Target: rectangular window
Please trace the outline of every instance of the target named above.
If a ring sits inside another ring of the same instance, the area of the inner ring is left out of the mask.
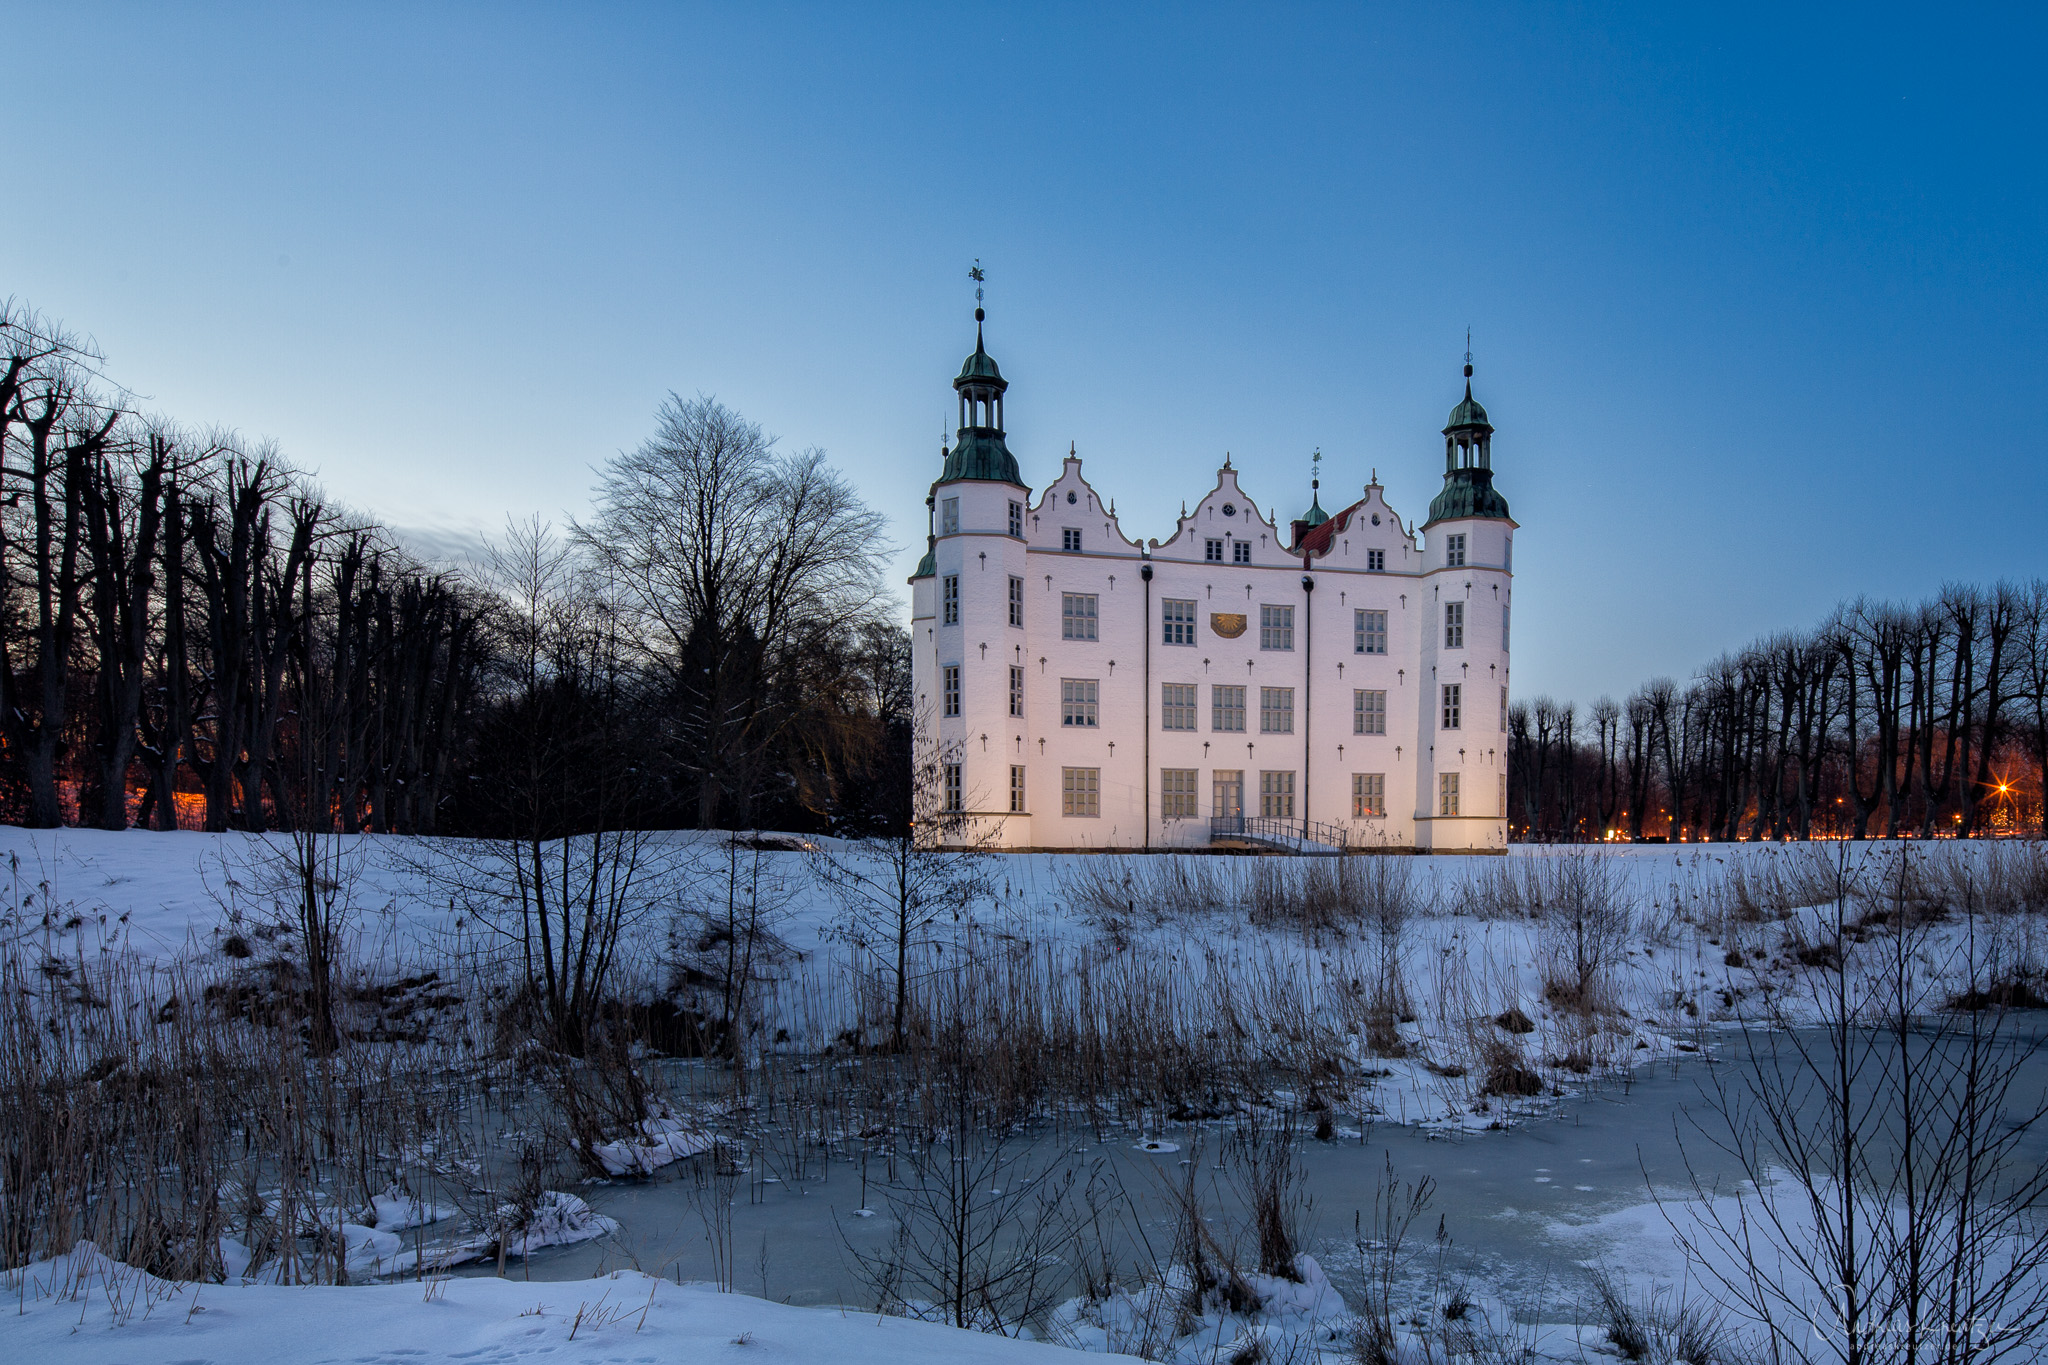
[[[948,812],[962,812],[964,798],[962,765],[955,763],[946,763],[944,767],[944,809]]]
[[[1502,616],[1501,648],[1504,653],[1508,651],[1510,635],[1509,628],[1509,606],[1504,605]]]
[[[1062,714],[1061,719],[1062,726],[1092,728],[1098,726],[1098,681],[1093,679],[1072,679],[1062,678],[1061,683]]]
[[[1290,687],[1260,687],[1260,728],[1262,733],[1293,733],[1293,709],[1294,689]]]
[[[1192,731],[1197,729],[1196,717],[1197,701],[1195,684],[1163,683],[1162,688],[1161,729],[1168,730]]]
[[[1161,816],[1167,819],[1191,819],[1198,817],[1197,783],[1199,770],[1161,769]]]
[[[1508,728],[1508,690],[1506,686],[1501,686],[1500,693],[1499,728],[1504,734]]]
[[[1369,818],[1382,817],[1386,814],[1385,803],[1385,779],[1383,774],[1371,773],[1352,774],[1352,813],[1354,818]]]
[[[1022,628],[1024,624],[1024,580],[1018,576],[1010,576],[1008,582],[1008,624],[1013,627]]]
[[[959,716],[961,712],[961,666],[945,666],[942,671],[943,681],[943,715],[951,717]]]
[[[1196,602],[1189,600],[1164,599],[1162,605],[1162,641],[1168,645],[1195,645]]]
[[[1212,685],[1212,731],[1243,732],[1246,727],[1246,688],[1241,685]]]
[[[1383,549],[1368,549],[1367,554],[1367,568],[1369,572],[1385,572],[1385,553]]]
[[[1099,768],[1062,768],[1062,816],[1090,818],[1099,817]]]
[[[1009,669],[1009,716],[1020,718],[1024,716],[1024,668],[1012,665]]]
[[[1232,558],[1234,563],[1241,564],[1249,564],[1251,560],[1251,544],[1247,541],[1234,541],[1232,545]]]
[[[1062,547],[1064,551],[1077,552],[1081,550],[1082,546],[1080,528],[1063,528],[1062,534],[1063,538]]]
[[[1212,775],[1212,812],[1215,816],[1228,818],[1243,816],[1243,774],[1241,770],[1213,770]]]
[[[1444,634],[1444,648],[1449,649],[1462,648],[1464,636],[1464,620],[1465,604],[1461,602],[1445,603]]]
[[[1439,775],[1439,816],[1457,816],[1459,812],[1459,773],[1444,773]]]
[[[942,500],[941,507],[941,535],[956,535],[959,531],[959,500],[956,496]]]
[[[1021,538],[1023,534],[1024,507],[1021,502],[1013,500],[1008,503],[1008,518],[1009,534],[1013,537]]]
[[[1386,692],[1382,690],[1355,690],[1354,695],[1354,733],[1362,735],[1384,735],[1386,731]]]
[[[1467,536],[1463,533],[1447,535],[1446,540],[1446,566],[1457,567],[1466,565],[1466,556]]]
[[[1293,608],[1289,606],[1262,605],[1260,609],[1260,649],[1265,650],[1288,651],[1293,648]]]
[[[1447,730],[1456,730],[1461,728],[1462,684],[1443,684],[1442,689],[1441,728]]]
[[[1205,542],[1205,562],[1221,563],[1224,559],[1224,541],[1219,538],[1207,538]]]
[[[1291,818],[1294,814],[1294,800],[1295,774],[1291,771],[1262,771],[1260,775],[1260,815],[1271,818]]]
[[[955,625],[959,623],[959,580],[957,575],[947,575],[942,577],[942,625]]]
[[[1508,571],[1512,570],[1512,538],[1508,537],[1504,542],[1503,551],[1503,569]]]
[[[1094,594],[1062,593],[1062,638],[1069,640],[1096,640],[1098,636],[1098,596]]]
[[[1356,610],[1354,614],[1354,648],[1356,653],[1385,655],[1388,651],[1387,630],[1387,613],[1383,610]]]
[[[1009,810],[1013,813],[1022,813],[1026,811],[1025,767],[1021,765],[1010,765],[1010,799]]]

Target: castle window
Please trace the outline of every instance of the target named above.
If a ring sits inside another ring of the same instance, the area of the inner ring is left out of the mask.
[[[1009,670],[1009,716],[1020,718],[1024,716],[1024,668],[1012,665]]]
[[[1442,688],[1441,711],[1441,728],[1447,730],[1456,730],[1461,728],[1462,688],[1461,684],[1443,684]]]
[[[1099,683],[1093,679],[1063,679],[1061,683],[1062,709],[1061,724],[1065,727],[1095,728],[1098,724]]]
[[[959,580],[957,575],[942,576],[942,625],[955,625],[959,623]]]
[[[1503,652],[1507,652],[1509,648],[1509,614],[1510,608],[1504,604],[1502,618],[1501,648]]]
[[[1233,562],[1239,564],[1249,564],[1251,560],[1251,545],[1249,541],[1238,540],[1232,542]]]
[[[1096,640],[1098,636],[1098,596],[1094,594],[1064,593],[1062,597],[1062,638],[1069,640]]]
[[[1063,528],[1062,533],[1063,538],[1062,545],[1063,551],[1072,552],[1078,552],[1082,549],[1081,532],[1080,528]]]
[[[943,715],[955,718],[961,714],[961,666],[953,665],[943,667]]]
[[[1210,538],[1205,540],[1205,553],[1204,557],[1206,562],[1221,563],[1224,559],[1224,541],[1219,538]]]
[[[961,812],[964,808],[964,789],[962,765],[957,763],[946,763],[943,770],[943,788],[944,810],[948,812]]]
[[[1011,765],[1010,772],[1009,810],[1013,813],[1022,813],[1026,811],[1025,767],[1021,765]]]
[[[1386,694],[1384,690],[1355,690],[1354,695],[1354,733],[1362,735],[1384,735],[1386,731]]]
[[[1018,501],[1012,500],[1008,502],[1008,514],[1009,534],[1013,537],[1022,538],[1023,532],[1024,504]]]
[[[1438,815],[1443,816],[1457,816],[1459,812],[1459,773],[1445,773],[1439,775],[1439,806]]]
[[[1464,640],[1464,620],[1465,604],[1461,602],[1445,603],[1444,640],[1444,648],[1449,649],[1462,648]]]
[[[1385,572],[1385,553],[1383,549],[1368,549],[1367,554],[1367,568],[1369,572]]]
[[[1382,817],[1386,814],[1385,801],[1385,774],[1371,773],[1352,774],[1352,813],[1354,818]]]
[[[1162,641],[1168,645],[1195,645],[1196,602],[1188,600],[1165,599],[1162,604]]]
[[[1099,817],[1099,768],[1066,767],[1062,769],[1062,816],[1090,818]]]
[[[1269,818],[1292,818],[1294,814],[1295,773],[1291,771],[1262,771],[1260,775],[1260,815]]]
[[[1506,686],[1501,686],[1500,694],[1499,728],[1504,734],[1508,728],[1508,690]]]
[[[956,496],[941,500],[941,535],[954,535],[959,533],[959,500]]]
[[[1018,576],[1009,576],[1008,621],[1010,626],[1020,628],[1024,626],[1024,580]]]
[[[1460,533],[1446,536],[1446,565],[1450,567],[1460,567],[1466,564],[1467,535]]]
[[[1199,770],[1161,769],[1161,817],[1168,819],[1191,819],[1198,817],[1197,783]]]
[[[1162,689],[1161,728],[1165,730],[1179,730],[1192,731],[1196,729],[1196,684],[1163,683]]]
[[[1262,605],[1260,609],[1260,649],[1270,651],[1291,651],[1293,646],[1293,606]]]
[[[1387,626],[1387,613],[1383,610],[1356,610],[1354,614],[1354,648],[1356,653],[1385,655],[1388,651]]]
[[[1290,687],[1260,687],[1260,728],[1262,733],[1293,734],[1293,709],[1294,689]]]
[[[1243,732],[1246,727],[1246,687],[1241,685],[1212,685],[1212,731]]]

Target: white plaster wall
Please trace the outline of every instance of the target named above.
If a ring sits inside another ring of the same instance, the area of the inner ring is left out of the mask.
[[[1245,813],[1258,814],[1261,771],[1296,773],[1295,817],[1344,826],[1355,844],[1448,848],[1499,847],[1506,841],[1498,781],[1507,750],[1497,714],[1508,661],[1499,637],[1511,579],[1503,565],[1511,524],[1486,520],[1432,527],[1426,547],[1409,534],[1375,483],[1344,514],[1326,555],[1305,562],[1287,551],[1292,529],[1260,510],[1227,466],[1166,540],[1143,547],[1127,534],[1071,456],[1036,500],[1015,485],[969,482],[935,488],[934,530],[945,498],[960,497],[961,531],[936,541],[937,576],[912,583],[916,686],[942,744],[964,764],[969,808],[990,812],[1005,844],[1020,847],[1199,846],[1207,843],[1214,771],[1243,771]],[[1199,818],[1160,819],[1159,772],[1166,768],[1196,769]],[[1062,768],[1100,770],[1100,815],[1090,818],[1062,815]],[[1197,730],[1162,731],[1159,687],[1167,681],[1197,685]],[[1061,679],[1096,680],[1099,724],[1092,729],[1062,726]],[[1259,687],[1295,689],[1293,734],[1259,732]],[[1462,728],[1448,743],[1437,728],[1437,687],[1449,670],[1467,687]],[[1062,639],[1062,594],[1097,596],[1098,639]],[[1387,815],[1362,821],[1351,817],[1352,773],[1385,774]],[[1212,731],[1212,684],[1246,686],[1246,730]],[[1364,737],[1353,732],[1353,692],[1360,687],[1387,692],[1387,733]],[[1260,649],[1260,606],[1270,604],[1296,609],[1292,651]],[[1196,602],[1196,644],[1165,645],[1161,604],[1168,597]],[[1354,652],[1354,611],[1387,611],[1388,654]],[[1467,602],[1465,647],[1441,650],[1437,626],[1447,593]],[[939,669],[957,662],[963,669],[963,716],[940,718]],[[1461,774],[1461,816],[1449,821],[1436,817],[1436,775],[1450,769]],[[961,625],[939,626],[939,584],[948,573],[961,577]],[[1006,815],[1012,762],[1027,768],[1027,814]],[[1025,717],[1008,716],[1008,668],[1020,661],[1025,671]],[[1467,566],[1449,569],[1440,562],[1447,532],[1468,535]],[[1008,579],[1024,578],[1025,625],[1008,625]],[[1244,635],[1228,640],[1211,628],[1215,612],[1246,615]],[[1006,533],[1012,498],[1026,502],[1025,536]],[[1250,564],[1233,563],[1229,546],[1241,540],[1252,545]],[[1205,541],[1225,540],[1224,563],[1205,560]],[[1079,552],[1063,549],[1067,527],[1083,535]],[[1366,570],[1372,548],[1385,554],[1384,572]]]

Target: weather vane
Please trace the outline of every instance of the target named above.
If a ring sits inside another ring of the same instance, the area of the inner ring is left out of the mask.
[[[1464,360],[1467,365],[1470,365],[1472,361],[1472,354],[1471,343],[1472,329],[1468,324],[1467,335],[1467,343]]]
[[[1319,467],[1323,458],[1319,447],[1314,450],[1312,457],[1312,489],[1319,489]]]
[[[977,257],[969,272],[969,278],[978,284],[975,293],[978,306],[983,302],[984,291],[981,286],[985,279],[985,274],[979,262]]]

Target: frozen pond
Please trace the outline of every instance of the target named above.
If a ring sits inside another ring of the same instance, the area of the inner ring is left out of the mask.
[[[1440,1220],[1452,1243],[1446,1269],[1511,1301],[1552,1302],[1577,1295],[1579,1265],[1596,1260],[1622,1260],[1645,1236],[1668,1248],[1669,1238],[1655,1214],[1594,1227],[1603,1216],[1644,1207],[1652,1191],[1689,1192],[1692,1177],[1728,1186],[1740,1173],[1712,1138],[1725,1134],[1704,1084],[1716,1072],[1734,1088],[1743,1082],[1742,1035],[1723,1033],[1714,1053],[1655,1066],[1568,1098],[1542,1100],[1503,1130],[1458,1132],[1382,1123],[1360,1129],[1355,1118],[1340,1116],[1335,1140],[1297,1139],[1308,1246],[1341,1288],[1356,1275],[1353,1213],[1371,1208],[1390,1161],[1398,1181],[1435,1180],[1434,1200],[1410,1233],[1411,1245],[1431,1243]],[[732,1254],[735,1290],[796,1304],[864,1304],[853,1252],[882,1250],[896,1233],[883,1183],[885,1159],[869,1156],[866,1188],[859,1159],[841,1157],[811,1169],[815,1178],[799,1186],[753,1171],[737,1185]],[[1171,1241],[1171,1185],[1185,1178],[1185,1164],[1197,1161],[1205,1206],[1218,1229],[1243,1228],[1246,1214],[1219,1162],[1228,1123],[1195,1121],[1150,1132],[1044,1134],[1028,1142],[1027,1167],[1065,1158],[1121,1184],[1141,1226],[1120,1240],[1126,1255],[1163,1257]],[[692,1177],[685,1162],[655,1181],[578,1187],[592,1206],[622,1224],[616,1239],[541,1252],[507,1273],[539,1280],[571,1280],[627,1265],[682,1280],[712,1280],[715,1265],[691,1197]],[[2048,1058],[2032,1058],[2018,1093],[2036,1096],[2048,1080]],[[2036,1133],[2020,1157],[2048,1161],[2048,1133]]]

